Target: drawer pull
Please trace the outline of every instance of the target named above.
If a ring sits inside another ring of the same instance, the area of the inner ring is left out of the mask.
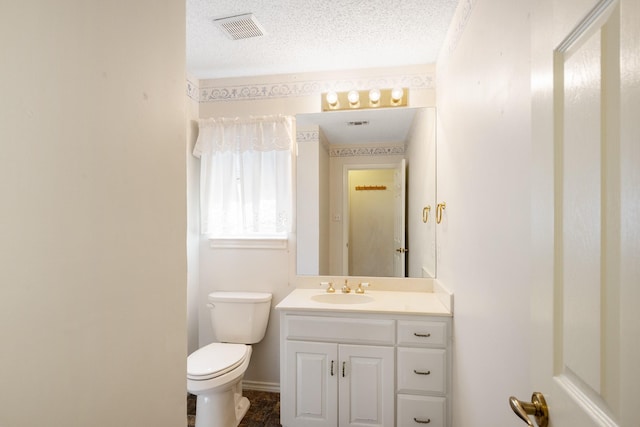
[[[334,376],[334,365],[335,361],[332,360],[331,362],[330,373],[331,376]]]
[[[414,421],[417,423],[422,424],[427,424],[431,422],[431,420],[429,419],[424,420],[420,419],[414,417]]]
[[[426,338],[431,336],[431,334],[429,333],[424,334],[416,333],[414,331],[414,336],[423,338],[422,337]]]
[[[418,371],[414,369],[414,373],[418,375],[430,375],[430,370],[428,371]]]
[[[345,375],[345,370],[346,362],[343,361],[342,366],[342,376],[344,379]]]

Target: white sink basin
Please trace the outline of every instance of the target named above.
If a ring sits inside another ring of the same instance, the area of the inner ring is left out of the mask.
[[[361,304],[371,302],[375,300],[370,296],[362,294],[348,293],[349,294],[337,293],[325,293],[323,294],[312,295],[311,299],[317,302],[323,303],[336,304]]]

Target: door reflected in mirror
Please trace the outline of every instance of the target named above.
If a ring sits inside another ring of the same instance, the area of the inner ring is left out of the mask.
[[[435,221],[423,215],[425,209],[436,204],[436,163],[435,108],[398,108],[390,109],[331,112],[297,115],[298,156],[297,161],[297,274],[386,277],[435,277],[436,256]]]

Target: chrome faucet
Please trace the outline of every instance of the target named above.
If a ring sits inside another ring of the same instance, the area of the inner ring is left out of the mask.
[[[351,288],[348,286],[348,282],[347,279],[345,279],[344,284],[342,288],[342,293],[349,293],[351,292]]]

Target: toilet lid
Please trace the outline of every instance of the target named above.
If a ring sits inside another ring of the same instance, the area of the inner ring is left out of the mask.
[[[212,343],[196,351],[187,357],[187,375],[189,379],[203,380],[213,378],[224,374],[234,369],[244,361],[248,352],[248,346],[244,344],[222,343]]]

